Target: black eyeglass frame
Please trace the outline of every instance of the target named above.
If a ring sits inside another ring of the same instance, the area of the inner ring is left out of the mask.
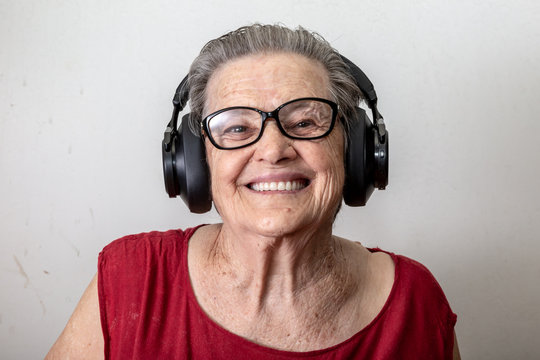
[[[326,99],[314,97],[305,97],[291,100],[281,105],[271,112],[266,112],[256,108],[244,106],[235,106],[221,109],[206,116],[201,122],[201,128],[207,135],[211,143],[217,148],[223,150],[233,150],[243,148],[251,145],[259,141],[263,134],[264,130],[264,124],[267,119],[271,118],[275,120],[281,133],[286,137],[297,140],[313,140],[325,137],[333,130],[339,110],[339,106],[334,102]],[[284,107],[292,103],[306,100],[310,100],[322,102],[328,104],[332,110],[332,117],[330,125],[327,131],[320,135],[313,137],[298,137],[288,134],[284,129],[279,118],[279,111]],[[217,144],[208,128],[208,122],[214,117],[226,111],[233,110],[236,109],[243,109],[257,111],[261,116],[261,126],[259,134],[254,140],[246,144],[234,147],[224,147]]]

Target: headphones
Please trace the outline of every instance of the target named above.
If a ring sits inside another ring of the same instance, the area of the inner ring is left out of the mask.
[[[355,107],[355,118],[349,120],[350,124],[347,135],[347,150],[345,156],[345,171],[346,177],[343,192],[343,197],[346,204],[350,206],[364,206],[375,189],[384,190],[388,183],[389,145],[388,135],[383,118],[377,108],[377,96],[373,85],[361,69],[345,57],[340,55],[342,59],[349,68],[351,74],[364,96],[372,112],[373,124],[363,108]],[[210,178],[206,158],[204,142],[199,134],[195,134],[189,126],[189,121],[192,116],[190,112],[182,116],[181,125],[177,128],[179,113],[183,110],[189,99],[188,75],[178,85],[172,102],[174,106],[172,117],[165,131],[162,143],[162,154],[164,177],[166,190],[170,198],[180,195],[192,213],[204,213],[211,209],[212,201],[210,193]],[[198,123],[202,119],[196,119]]]

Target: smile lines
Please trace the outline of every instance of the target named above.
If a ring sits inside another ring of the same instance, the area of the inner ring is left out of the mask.
[[[282,182],[284,181],[276,182],[263,182],[249,184],[251,189],[257,191],[290,191],[301,190],[307,186],[307,182],[304,180],[293,180],[295,181],[290,181]]]

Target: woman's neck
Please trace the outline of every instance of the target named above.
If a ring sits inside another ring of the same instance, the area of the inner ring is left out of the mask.
[[[188,266],[193,288],[198,302],[209,317],[226,329],[257,343],[283,350],[306,351],[332,346],[347,339],[371,322],[383,307],[393,283],[393,262],[385,253],[371,255],[369,251],[355,243],[330,235],[330,229],[273,238],[249,236],[245,233],[230,232],[224,225],[212,225],[199,228],[189,243]]]
[[[214,269],[213,274],[221,274],[223,282],[232,288],[228,290],[242,294],[247,307],[252,314],[272,313],[284,307],[291,308],[306,308],[306,303],[309,303],[308,309],[318,305],[327,317],[333,316],[351,296],[358,284],[358,280],[350,275],[356,273],[343,250],[342,240],[337,240],[331,233],[331,223],[327,226],[307,229],[296,233],[273,237],[252,234],[247,231],[236,231],[224,225],[216,229],[216,234],[207,256],[207,270]]]

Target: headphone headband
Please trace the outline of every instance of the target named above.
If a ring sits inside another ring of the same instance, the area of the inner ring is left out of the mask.
[[[339,54],[338,55],[347,66],[357,85],[366,99],[370,108],[375,107],[378,100],[376,92],[372,83],[362,70],[356,65],[343,55]],[[179,107],[181,112],[184,109],[189,99],[189,86],[188,81],[189,75],[186,75],[179,84],[174,94],[172,102],[175,107]]]
[[[175,92],[175,94],[172,101],[174,106],[180,108],[180,111],[182,111],[187,103],[187,102],[189,98],[189,94],[188,75],[186,75],[178,86]]]

